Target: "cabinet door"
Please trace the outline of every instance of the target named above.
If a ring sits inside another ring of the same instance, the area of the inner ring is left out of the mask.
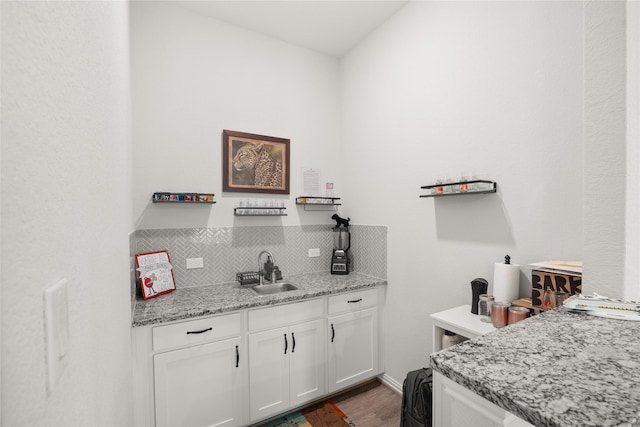
[[[328,334],[329,338],[328,365],[329,392],[333,392],[372,377],[378,374],[378,336],[377,307],[362,310],[328,318]]]
[[[289,408],[289,357],[292,347],[291,339],[288,328],[284,327],[249,334],[249,387],[251,420],[256,420],[285,411]]]
[[[534,427],[524,420],[515,416],[453,381],[434,371],[433,386],[433,426],[465,427],[470,425],[488,427]]]
[[[290,328],[290,334],[292,346],[289,356],[290,362],[290,370],[291,406],[293,407],[318,398],[325,394],[325,356],[323,318],[318,320],[297,325]]]
[[[191,347],[154,355],[155,398],[156,426],[232,426],[242,424],[242,411],[241,366],[238,362],[240,337]]]

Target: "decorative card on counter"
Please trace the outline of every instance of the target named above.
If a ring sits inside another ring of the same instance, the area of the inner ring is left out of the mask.
[[[136,255],[136,268],[138,272],[142,295],[145,300],[154,297],[174,291],[176,288],[168,251],[159,251],[157,252],[146,253]]]

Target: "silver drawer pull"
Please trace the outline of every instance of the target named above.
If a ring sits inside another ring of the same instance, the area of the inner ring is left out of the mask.
[[[207,332],[212,330],[214,328],[210,327],[209,328],[197,331],[187,331],[186,334],[199,334]]]
[[[362,298],[355,300],[349,300],[346,302],[351,303],[357,303],[362,301]]]

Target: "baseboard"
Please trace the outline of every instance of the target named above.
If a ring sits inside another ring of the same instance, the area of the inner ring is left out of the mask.
[[[394,379],[389,376],[385,373],[378,377],[378,378],[381,382],[399,394],[402,395],[403,390],[403,386]]]

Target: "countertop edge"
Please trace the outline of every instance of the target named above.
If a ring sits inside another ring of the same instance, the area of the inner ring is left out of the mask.
[[[518,405],[513,402],[509,406],[505,401],[506,397],[497,395],[489,388],[478,382],[466,378],[458,374],[454,370],[444,369],[436,363],[430,355],[430,367],[435,371],[464,388],[470,391],[479,397],[484,399],[489,402],[533,425],[543,425],[549,427],[562,427],[554,422],[552,418],[544,419],[533,419],[530,412],[522,411]]]
[[[256,296],[240,301],[227,303],[219,306],[196,308],[192,310],[173,306],[169,312],[143,319],[135,320],[135,308],[132,317],[131,328],[135,328],[172,322],[177,321],[227,313],[253,308],[296,302],[323,296],[371,288],[387,284],[387,280],[359,273],[351,277],[362,281],[358,283],[347,283],[343,286],[330,286],[308,289],[305,285],[301,286],[303,292],[296,291],[290,294],[284,293],[268,296]],[[203,289],[225,286],[231,289],[239,290],[237,282],[230,282],[221,284],[205,285],[199,287]],[[135,305],[144,304],[148,301],[136,300]],[[305,278],[302,282],[306,281],[306,276],[314,276],[315,274],[295,276]],[[252,291],[246,288],[247,293]],[[345,275],[345,280],[350,278]]]

